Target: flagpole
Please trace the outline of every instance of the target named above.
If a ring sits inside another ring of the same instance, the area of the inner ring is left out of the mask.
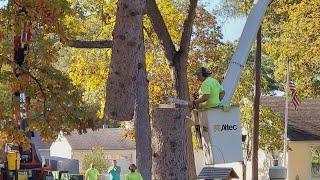
[[[283,161],[283,165],[286,169],[287,167],[287,137],[288,121],[288,107],[289,91],[289,62],[288,60],[287,65],[286,79],[285,92],[285,125],[284,132],[285,130],[284,135],[284,147],[283,151],[284,156]]]

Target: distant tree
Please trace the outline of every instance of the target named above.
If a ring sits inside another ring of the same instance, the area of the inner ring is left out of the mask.
[[[284,127],[281,116],[270,108],[266,108],[262,107],[260,109],[259,142],[259,149],[263,150],[267,154],[273,156],[273,158],[277,158],[278,154],[283,148],[283,133]],[[253,127],[252,119],[253,115],[253,110],[252,108],[253,102],[249,100],[244,100],[244,102],[241,106],[241,124],[243,129],[247,131],[247,135],[246,140],[243,144],[244,156],[244,160],[242,165],[244,169],[243,172],[243,179],[247,178],[246,177],[246,173],[245,169],[247,168],[247,162],[251,160],[252,154],[252,149]]]
[[[108,161],[106,159],[106,154],[103,149],[102,147],[96,146],[98,147],[93,147],[90,152],[84,153],[84,160],[83,158],[81,173],[85,173],[85,171],[89,168],[91,163],[94,163],[95,167],[99,172],[100,174],[106,172],[107,168],[109,165]]]

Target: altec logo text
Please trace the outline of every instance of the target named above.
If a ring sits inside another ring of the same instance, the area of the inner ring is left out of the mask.
[[[237,125],[223,124],[221,125],[213,125],[214,131],[214,132],[218,132],[227,131],[237,130]]]

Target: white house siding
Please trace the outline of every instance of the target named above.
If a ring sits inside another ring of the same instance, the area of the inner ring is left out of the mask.
[[[288,170],[289,180],[297,180],[297,178],[300,180],[319,180],[320,178],[320,177],[312,177],[311,172],[311,157],[312,159],[311,152],[311,148],[315,146],[320,146],[320,141],[289,141],[289,146],[291,150],[288,151]]]
[[[54,142],[52,144],[50,148],[50,156],[54,156],[59,157],[71,159],[72,152],[70,151],[72,150],[70,145],[67,140],[64,136],[59,136],[59,138]]]

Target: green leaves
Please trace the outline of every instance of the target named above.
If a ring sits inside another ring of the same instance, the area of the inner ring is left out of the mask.
[[[283,146],[283,139],[284,125],[282,121],[282,117],[277,113],[269,108],[260,107],[260,111],[259,130],[260,131],[259,138],[259,148],[267,152],[276,153],[281,150],[282,150]],[[251,140],[253,136],[253,131],[252,133],[253,125],[253,104],[250,100],[245,100],[243,104],[241,104],[241,123],[242,127],[247,133],[247,140],[244,144],[244,148],[246,153],[244,158],[248,159],[250,158],[251,150]]]

